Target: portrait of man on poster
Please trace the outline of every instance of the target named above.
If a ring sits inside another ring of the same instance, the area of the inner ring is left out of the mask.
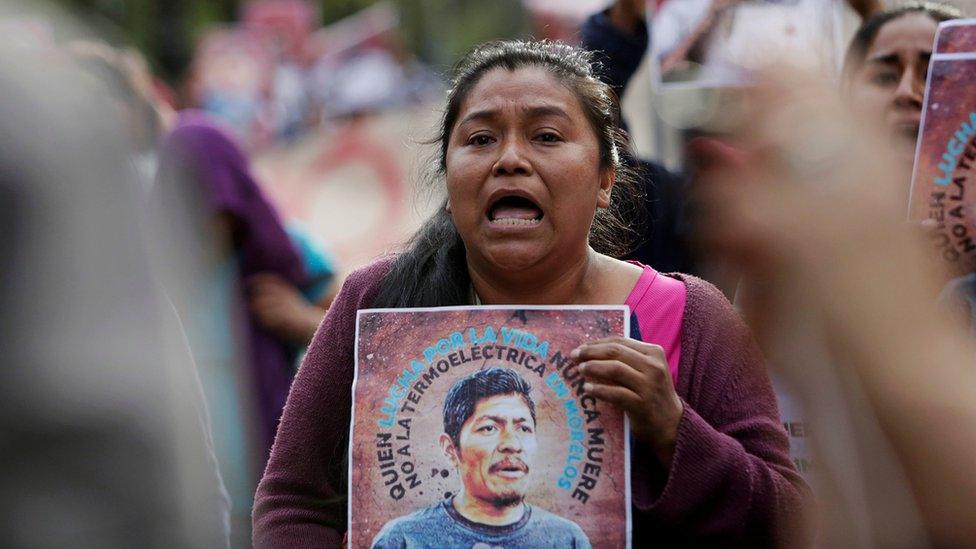
[[[589,539],[576,523],[525,502],[537,449],[535,404],[530,395],[531,387],[516,371],[505,368],[488,368],[476,372],[457,381],[448,392],[443,407],[444,432],[439,436],[439,443],[445,455],[455,468],[461,483],[458,492],[430,506],[388,522],[373,540],[372,547],[378,549],[413,547],[546,547],[590,548]]]

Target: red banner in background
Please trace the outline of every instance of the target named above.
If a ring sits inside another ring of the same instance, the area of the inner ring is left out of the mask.
[[[298,220],[326,243],[339,259],[341,270],[348,272],[404,242],[439,203],[437,190],[427,197],[414,183],[423,179],[424,166],[418,165],[418,159],[430,157],[418,144],[427,128],[433,128],[437,117],[435,109],[429,105],[412,109],[348,119],[329,129],[308,135],[287,148],[267,151],[256,158],[255,166],[267,193],[279,208],[285,218]]]

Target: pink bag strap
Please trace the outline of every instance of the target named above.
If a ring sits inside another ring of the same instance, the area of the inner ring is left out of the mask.
[[[631,336],[645,342],[659,345],[664,349],[672,379],[677,386],[681,349],[681,330],[684,314],[686,298],[686,288],[684,283],[673,278],[660,274],[651,267],[638,264],[643,267],[644,271],[626,302],[632,313],[632,324],[635,319],[637,325],[631,327]]]

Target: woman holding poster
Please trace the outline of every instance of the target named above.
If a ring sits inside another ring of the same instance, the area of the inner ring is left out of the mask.
[[[568,45],[544,42],[496,42],[476,48],[458,64],[441,129],[438,171],[446,183],[447,199],[404,251],[352,273],[320,327],[293,386],[254,508],[254,542],[257,547],[340,546],[346,533],[349,546],[472,546],[539,546],[531,524],[559,534],[543,542],[565,547],[698,544],[753,547],[803,542],[808,537],[804,509],[808,491],[789,458],[787,440],[761,356],[742,321],[717,289],[692,276],[659,274],[651,268],[612,259],[626,248],[627,227],[620,216],[633,179],[621,161],[616,102],[609,88],[594,77],[588,54]],[[578,469],[588,460],[598,489],[623,491],[628,507],[601,519],[616,526],[616,536],[603,538],[586,518],[595,499]],[[607,422],[607,433],[624,433],[613,414],[628,417],[631,433],[606,460],[624,462],[608,478],[596,470],[598,441],[584,428],[591,421]],[[528,391],[511,375],[493,374],[475,384],[504,387],[473,398],[453,399],[447,372],[473,374],[503,366],[534,383]],[[421,441],[446,456],[445,466],[419,469],[413,461]],[[526,483],[559,459],[541,497],[530,494]],[[364,447],[360,426],[366,417],[375,433],[368,454],[349,450]],[[362,377],[364,370],[387,360],[385,381]],[[383,499],[356,497],[382,481],[391,496]],[[551,436],[563,449],[532,453],[533,444]],[[364,482],[359,470],[375,466],[382,477]],[[359,396],[376,385],[383,400],[363,401]],[[417,326],[443,337],[417,341]],[[454,306],[406,312],[398,318],[389,309]],[[470,308],[480,305],[518,304],[511,310]],[[586,317],[587,308],[602,308],[599,319]],[[454,399],[463,404],[464,413],[451,413]],[[419,534],[420,523],[434,530]]]
[[[903,164],[904,182],[910,181],[922,115],[922,103],[938,23],[961,17],[961,13],[957,8],[933,2],[909,4],[881,12],[866,20],[856,33],[846,54],[843,72],[843,87],[852,107],[852,111],[863,115],[886,129]]]

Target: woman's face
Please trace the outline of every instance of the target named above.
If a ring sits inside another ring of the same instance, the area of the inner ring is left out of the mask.
[[[462,102],[456,124],[450,133],[446,156],[446,174],[449,203],[454,220],[468,251],[468,261],[487,267],[515,272],[541,265],[556,265],[583,257],[588,247],[588,233],[597,207],[607,207],[614,173],[600,168],[598,139],[576,96],[556,78],[541,68],[521,68],[515,71],[499,68],[486,73]]]
[[[919,128],[926,77],[938,23],[924,13],[911,13],[892,20],[883,26],[868,50],[864,63],[854,75],[851,84],[851,98],[856,112],[864,113],[883,123],[893,138],[900,153],[910,163],[914,157],[915,147]]]

